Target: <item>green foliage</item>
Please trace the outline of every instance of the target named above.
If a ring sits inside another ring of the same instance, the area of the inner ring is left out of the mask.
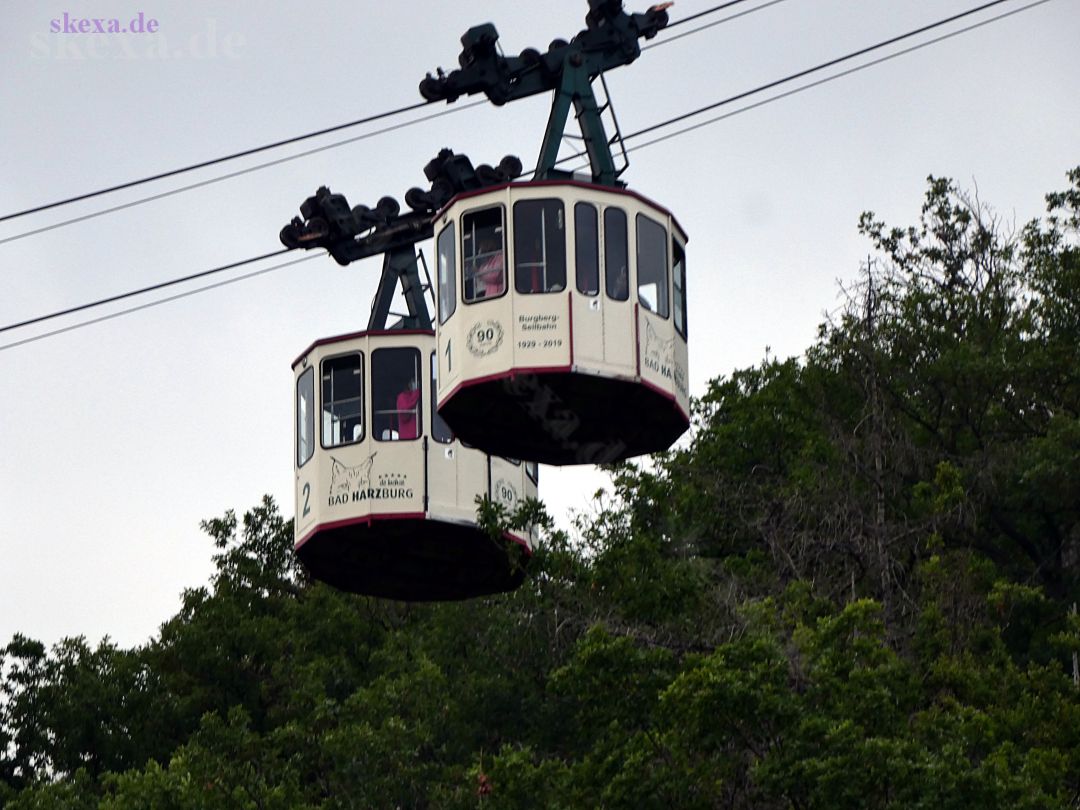
[[[231,512],[202,524],[217,546],[212,581],[184,594],[182,607],[149,643],[130,650],[75,637],[50,648],[18,635],[0,650],[0,807],[7,808],[631,808],[1067,808],[1080,804],[1080,690],[1073,678],[1080,649],[1080,351],[1080,173],[1074,170],[1070,190],[1048,196],[1048,216],[1013,235],[1002,233],[995,215],[944,180],[932,178],[918,225],[892,229],[868,213],[859,225],[878,253],[802,360],[772,358],[714,381],[693,408],[693,434],[675,450],[611,469],[612,486],[569,534],[554,531],[541,504],[478,502],[479,523],[494,536],[532,526],[544,534],[518,591],[469,602],[410,605],[342,594],[308,579],[291,552],[292,527],[268,497],[240,519]]]

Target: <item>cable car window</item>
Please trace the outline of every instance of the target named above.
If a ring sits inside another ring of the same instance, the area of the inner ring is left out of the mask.
[[[466,304],[492,298],[504,294],[506,286],[504,230],[503,223],[503,207],[499,206],[491,208],[468,212],[462,217],[463,293]]]
[[[628,234],[626,213],[620,209],[609,208],[604,211],[604,258],[606,290],[608,297],[614,300],[625,301],[629,298],[628,257]]]
[[[322,362],[322,416],[321,435],[322,447],[327,448],[358,442],[364,438],[363,410],[363,356],[360,352],[326,359]]]
[[[449,443],[453,441],[453,432],[438,413],[436,408],[437,402],[437,368],[438,364],[436,353],[432,352],[430,358],[430,376],[431,384],[430,388],[431,408],[431,433],[434,440],[441,443]]]
[[[637,217],[637,259],[638,299],[641,305],[664,318],[669,316],[667,249],[667,234],[664,226],[640,214]]]
[[[454,312],[456,308],[456,263],[455,232],[454,223],[452,222],[441,231],[438,237],[437,244],[438,257],[439,323],[444,323]]]
[[[595,207],[586,203],[576,203],[575,208],[575,258],[577,290],[583,294],[593,296],[599,293],[599,246],[598,215]]]
[[[515,288],[518,293],[530,294],[563,291],[566,287],[566,249],[564,209],[562,201],[555,199],[518,201],[514,206],[514,226]]]
[[[683,338],[687,338],[687,314],[685,268],[685,254],[683,246],[676,240],[672,238],[673,268],[673,314],[675,328]]]
[[[534,484],[538,484],[538,463],[534,461],[525,461],[525,471],[529,478]]]
[[[297,466],[301,467],[312,457],[314,450],[315,415],[314,410],[314,367],[310,367],[299,376],[297,383],[297,403],[296,407],[297,427]]]
[[[376,349],[372,354],[372,428],[375,439],[381,441],[409,440],[418,438],[422,431],[422,400],[420,388],[421,355],[418,349],[403,347]]]

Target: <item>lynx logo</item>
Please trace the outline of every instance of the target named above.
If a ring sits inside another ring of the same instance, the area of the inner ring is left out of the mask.
[[[332,506],[361,501],[406,498],[414,498],[414,490],[408,486],[407,476],[400,473],[380,473],[374,486],[372,482],[372,467],[376,453],[372,453],[364,463],[353,466],[344,465],[332,456],[333,464],[331,475],[331,484],[328,505]]]
[[[673,382],[675,386],[684,396],[688,394],[685,368],[675,360],[675,335],[666,340],[661,339],[651,324],[646,322],[646,338],[645,345],[641,360],[643,366],[654,373]]]
[[[468,333],[466,343],[468,349],[474,356],[479,357],[487,356],[497,350],[503,341],[504,331],[500,323],[492,319],[473,325]]]
[[[346,503],[350,498],[355,499],[358,493],[367,489],[370,479],[371,470],[376,453],[372,453],[364,463],[353,466],[344,465],[335,458],[331,456],[333,463],[331,473],[330,495],[328,501],[329,506]]]
[[[674,355],[674,336],[666,340],[661,338],[650,323],[646,321],[646,338],[645,345],[641,360],[643,366],[656,374],[667,379],[673,379]]]

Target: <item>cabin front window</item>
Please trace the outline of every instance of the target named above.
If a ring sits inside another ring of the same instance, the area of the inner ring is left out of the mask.
[[[597,210],[594,206],[586,203],[576,203],[575,208],[575,258],[577,290],[584,295],[595,296],[599,291],[599,234]]]
[[[374,438],[380,441],[392,441],[416,439],[422,434],[421,357],[419,350],[406,347],[377,349],[372,354],[372,426]]]
[[[563,203],[558,199],[518,201],[514,206],[514,256],[515,288],[518,293],[531,294],[563,291],[566,287],[566,233]]]
[[[628,235],[626,212],[616,208],[609,208],[604,211],[604,235],[603,233],[605,282],[607,296],[613,300],[624,301],[629,300]]]
[[[438,315],[440,324],[444,323],[454,312],[456,308],[456,248],[454,223],[452,222],[440,232],[437,240],[438,262],[438,280],[439,300]]]
[[[657,222],[639,214],[637,218],[637,260],[638,298],[640,305],[664,318],[669,316],[667,234],[665,228]]]
[[[687,337],[687,312],[685,266],[685,252],[683,246],[673,238],[672,242],[673,264],[673,312],[675,328],[684,339]]]
[[[360,352],[326,359],[322,362],[322,414],[321,437],[323,447],[328,448],[359,442],[364,438],[363,405],[363,356]]]
[[[314,404],[314,367],[309,367],[298,377],[297,388],[296,417],[297,421],[296,430],[297,466],[301,467],[312,457],[314,450],[315,413]]]
[[[502,295],[506,289],[505,250],[503,219],[503,208],[498,206],[466,213],[461,219],[462,227],[463,292],[465,303],[473,303]]]

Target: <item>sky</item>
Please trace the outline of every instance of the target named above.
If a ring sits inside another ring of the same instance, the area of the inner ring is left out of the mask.
[[[130,646],[146,642],[177,611],[183,590],[208,583],[214,550],[198,523],[233,509],[240,515],[269,493],[292,516],[292,361],[313,339],[363,329],[380,270],[378,258],[342,268],[325,256],[0,352],[0,646],[18,632],[51,644],[72,635]],[[813,342],[818,324],[841,304],[838,282],[855,279],[872,246],[856,231],[860,213],[870,209],[891,226],[916,223],[928,175],[950,177],[995,209],[1007,229],[1043,213],[1045,193],[1066,188],[1065,172],[1080,164],[1080,1],[1051,0],[1011,17],[633,152],[624,178],[632,189],[671,209],[687,232],[691,395],[702,395],[710,380],[772,357],[798,356]],[[71,1],[66,4],[11,3],[0,30],[0,216],[419,102],[417,86],[427,71],[456,68],[461,35],[474,24],[494,22],[507,55],[583,29],[586,0],[341,3],[317,0],[287,7],[190,0]],[[421,168],[444,146],[491,164],[510,153],[533,165],[546,125],[549,98],[536,96],[501,108],[459,100],[139,187],[0,223],[0,326],[275,251],[279,232],[320,184],[365,205],[425,183]],[[622,131],[630,133],[977,6],[976,0],[753,0],[663,32],[635,64],[609,73],[608,85]],[[542,468],[541,496],[563,526],[607,480],[593,468]],[[361,135],[364,139],[116,212],[5,242],[25,232]],[[0,346],[164,296],[160,294],[0,335]],[[117,18],[127,25],[141,14],[154,33],[63,33],[72,19]],[[720,4],[714,0],[680,0],[668,11],[673,23]],[[1011,0],[940,33],[1028,4]],[[674,39],[678,35],[758,5],[762,10]],[[897,45],[805,80],[809,81],[906,47]],[[447,114],[379,135],[376,130],[435,113]],[[270,259],[209,281],[273,266]],[[683,126],[738,109],[730,104]]]

